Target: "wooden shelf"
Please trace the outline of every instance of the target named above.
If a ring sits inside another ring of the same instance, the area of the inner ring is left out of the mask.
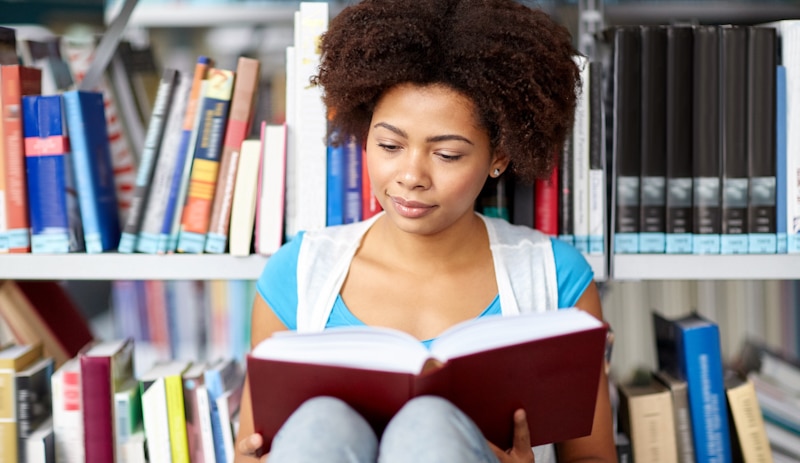
[[[614,280],[791,280],[800,279],[800,254],[714,255],[689,255],[675,254],[671,255],[655,254],[618,254],[613,257],[612,272]]]
[[[268,258],[264,256],[256,255],[237,257],[226,254],[221,255],[203,254],[181,254],[163,255],[107,253],[101,254],[76,254],[55,255],[25,254],[8,254],[0,256],[0,279],[54,280],[233,280],[256,280],[260,275]]]

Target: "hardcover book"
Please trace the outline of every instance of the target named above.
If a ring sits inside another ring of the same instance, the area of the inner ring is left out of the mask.
[[[591,60],[589,73],[590,85],[589,89],[590,129],[589,135],[590,139],[589,176],[589,254],[601,255],[605,253],[606,225],[605,219],[607,206],[606,195],[606,164],[604,140],[605,134],[603,123],[603,68],[601,62]],[[557,210],[557,206],[552,209],[554,214]],[[552,178],[557,181],[557,176]]]
[[[753,381],[734,372],[727,372],[725,379],[725,388],[728,406],[729,417],[731,424],[732,450],[735,461],[741,461],[745,463],[757,462],[762,463],[771,463],[773,459],[761,409]]]
[[[30,366],[42,357],[42,349],[41,344],[14,344],[0,349],[0,389],[0,460],[4,463],[18,463],[18,435],[18,422],[19,416],[16,404],[17,398],[15,377],[17,373]]]
[[[670,391],[673,409],[675,429],[675,440],[677,447],[677,457],[679,462],[684,463],[695,463],[694,447],[689,409],[687,382],[667,372],[662,370],[653,373],[653,377]]]
[[[630,436],[633,460],[654,463],[674,463],[678,462],[672,399],[669,390],[663,385],[653,380],[647,384],[637,385],[630,384],[620,386],[620,430]]]
[[[17,421],[18,441],[18,455],[19,461],[33,461],[27,454],[27,441],[34,431],[52,415],[51,386],[50,380],[54,367],[54,363],[52,357],[42,357],[37,361],[15,374],[16,388]]]
[[[576,309],[563,310],[507,317],[484,317],[459,324],[439,336],[428,349],[418,340],[401,331],[372,327],[335,328],[316,333],[281,332],[257,345],[247,357],[249,385],[253,395],[253,417],[256,431],[264,436],[266,448],[289,415],[307,399],[321,395],[337,397],[347,402],[363,415],[380,434],[390,418],[412,397],[427,394],[439,395],[448,399],[474,420],[487,439],[504,448],[511,446],[513,426],[512,415],[517,408],[526,409],[532,445],[557,442],[590,434],[605,344],[606,326],[587,313]]]

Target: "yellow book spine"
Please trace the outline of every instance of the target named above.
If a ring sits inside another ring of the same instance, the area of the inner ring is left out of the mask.
[[[17,449],[16,399],[15,401],[16,392],[14,370],[6,369],[0,369],[0,463],[17,463],[18,460]]]
[[[190,463],[189,457],[188,440],[186,427],[185,410],[183,392],[183,384],[181,375],[171,375],[164,378],[167,404],[167,411],[169,426],[169,433],[171,453],[173,463]]]

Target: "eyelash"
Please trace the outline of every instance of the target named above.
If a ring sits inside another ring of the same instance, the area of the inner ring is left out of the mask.
[[[454,162],[458,160],[464,156],[462,155],[450,155],[442,153],[436,153],[436,155],[446,162]],[[378,143],[378,146],[383,150],[388,152],[393,153],[399,150],[400,146],[386,143]]]

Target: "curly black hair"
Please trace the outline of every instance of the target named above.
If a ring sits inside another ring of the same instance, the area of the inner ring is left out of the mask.
[[[566,28],[556,23],[543,11],[530,8],[513,0],[366,0],[346,8],[331,20],[329,27],[320,40],[322,57],[318,73],[311,82],[322,86],[324,103],[331,109],[331,133],[343,133],[362,138],[366,135],[376,103],[387,90],[401,83],[427,84],[444,84],[469,97],[475,104],[479,119],[488,131],[493,149],[510,157],[512,171],[523,180],[530,181],[548,176],[572,127],[577,94],[580,90],[580,74],[573,58],[577,53]]]

